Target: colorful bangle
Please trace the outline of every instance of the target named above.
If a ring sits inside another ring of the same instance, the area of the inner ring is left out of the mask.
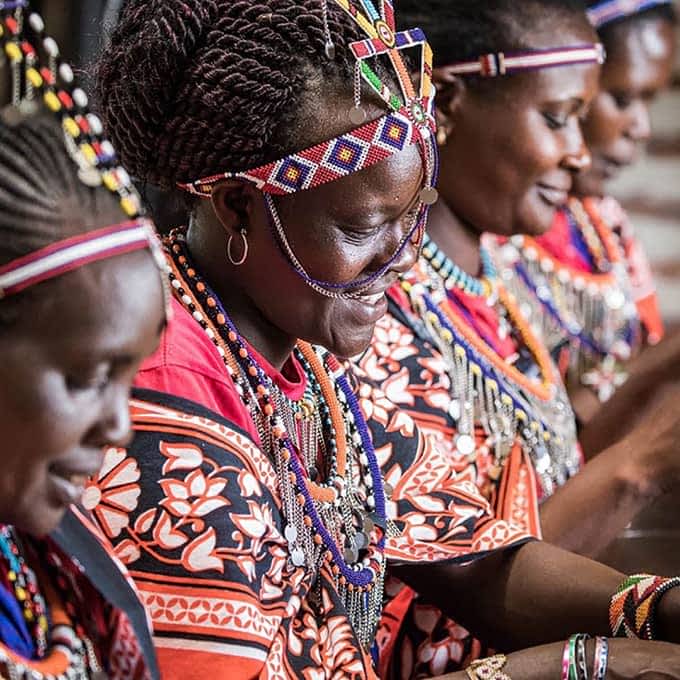
[[[588,673],[586,659],[585,643],[591,637],[587,634],[573,634],[570,638],[567,644],[569,652],[568,667],[568,680],[588,680]]]
[[[609,650],[609,642],[607,638],[598,636],[596,639],[595,658],[592,680],[605,680],[608,666]]]
[[[664,594],[673,588],[680,586],[680,578],[664,578],[645,574],[631,575],[624,581],[613,596],[610,604],[609,617],[611,632],[613,637],[624,637],[651,640],[657,639],[655,616],[659,601]]]
[[[466,669],[466,673],[471,680],[513,680],[502,670],[507,662],[507,656],[500,654],[492,657],[475,661]]]
[[[561,680],[570,680],[570,670],[571,648],[571,640],[567,640],[564,646],[563,656],[562,661],[562,671]]]

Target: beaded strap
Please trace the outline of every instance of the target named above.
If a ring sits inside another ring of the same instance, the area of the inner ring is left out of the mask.
[[[80,169],[79,178],[88,186],[103,185],[118,197],[124,213],[132,220],[143,213],[141,200],[126,171],[120,166],[113,146],[104,136],[103,126],[99,118],[90,111],[88,97],[76,83],[73,69],[61,56],[59,45],[46,31],[44,21],[38,13],[32,12],[26,17],[25,12],[29,7],[28,0],[19,0],[12,2],[0,2],[0,48],[9,61],[12,78],[12,103],[17,108],[28,102],[36,101],[39,94],[46,108],[58,117],[67,135],[67,149]]]
[[[653,8],[659,6],[673,6],[672,0],[607,0],[596,4],[588,9],[588,17],[594,27],[599,29],[612,22]]]
[[[445,79],[449,79],[455,76],[476,75],[484,77],[496,77],[520,72],[560,66],[590,63],[603,64],[605,59],[605,53],[602,44],[597,43],[539,50],[531,50],[511,52],[502,52],[485,54],[473,59],[454,63],[438,68],[437,72]]]
[[[666,578],[645,574],[631,575],[624,581],[613,596],[610,604],[609,619],[611,632],[614,637],[623,637],[650,640],[656,639],[656,623],[655,618],[657,607],[662,596],[671,589],[680,586],[680,578]]]

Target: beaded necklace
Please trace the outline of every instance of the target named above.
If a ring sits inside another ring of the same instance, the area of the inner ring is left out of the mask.
[[[522,300],[525,313],[549,347],[558,346],[566,336],[570,342],[570,366],[582,383],[595,388],[601,401],[606,401],[616,387],[625,381],[625,374],[616,367],[619,362],[628,360],[640,344],[638,316],[630,289],[629,279],[619,246],[610,231],[600,218],[592,199],[570,199],[566,215],[571,227],[580,237],[595,271],[591,273],[575,269],[561,262],[532,237],[515,236],[502,246],[494,249],[504,283]]]
[[[175,230],[166,241],[171,267],[170,281],[177,297],[214,343],[257,429],[262,447],[269,455],[276,472],[285,523],[284,534],[289,546],[289,564],[290,568],[303,567],[316,576],[325,565],[331,575],[359,640],[367,649],[372,644],[381,612],[385,565],[384,548],[387,525],[384,489],[379,466],[359,405],[339,363],[332,355],[299,341],[295,352],[308,380],[303,400],[296,403],[284,394],[265,372],[239,334],[217,297],[191,264],[183,233]]]
[[[65,598],[57,594],[57,587],[65,593],[73,591],[64,583],[63,566],[58,557],[48,551],[44,556],[44,564],[52,571],[59,570],[52,588],[52,578],[41,573],[40,579],[27,563],[23,555],[19,541],[12,526],[0,525],[0,552],[7,565],[7,576],[14,589],[14,595],[23,610],[24,618],[29,627],[36,651],[36,659],[25,658],[0,642],[0,677],[5,672],[10,680],[38,680],[105,679],[106,675],[101,669],[91,642],[81,627],[73,623],[76,612],[72,602],[69,610],[64,605]]]
[[[539,369],[540,379],[532,380],[499,356],[489,344],[482,339],[458,307],[455,298],[448,295],[446,279],[423,258],[413,274],[403,278],[402,287],[409,297],[413,308],[426,325],[432,340],[444,357],[451,382],[451,414],[457,421],[456,449],[473,463],[476,459],[475,427],[481,425],[487,437],[486,445],[494,450],[495,464],[490,472],[492,482],[500,479],[505,461],[518,439],[532,460],[546,498],[578,471],[580,463],[574,419],[565,390],[547,352],[523,318],[512,295],[508,294],[498,279],[485,279],[491,292],[486,296],[487,304],[495,306],[530,353]]]

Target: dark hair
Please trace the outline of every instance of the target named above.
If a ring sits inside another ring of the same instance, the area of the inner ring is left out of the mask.
[[[443,65],[474,58],[487,53],[532,47],[527,41],[531,35],[529,28],[546,16],[553,23],[556,18],[582,15],[585,24],[585,3],[581,0],[401,0],[400,0],[397,0],[397,19],[404,26],[418,26],[424,30],[433,49],[435,65]]]
[[[608,23],[601,27],[598,31],[599,36],[608,52],[613,52],[621,37],[621,33],[637,23],[645,20],[650,21],[666,21],[674,25],[677,24],[678,16],[673,4],[664,4],[651,7],[647,9],[621,18]],[[588,0],[587,5],[589,8],[597,5],[602,0]]]
[[[355,23],[333,0],[328,1],[328,21],[335,48],[334,60],[327,57],[321,0],[128,0],[98,67],[97,91],[104,121],[124,164],[139,180],[170,189],[179,183],[230,170],[237,171],[254,167],[300,149],[307,131],[302,118],[306,105],[311,108],[314,97],[350,94],[355,61],[347,45],[363,37]]]
[[[123,220],[125,216],[118,199],[104,187],[88,187],[79,179],[77,166],[68,153],[65,142],[65,134],[58,121],[45,114],[19,118],[17,122],[10,123],[0,117],[0,265],[64,238],[82,233],[97,227]]]

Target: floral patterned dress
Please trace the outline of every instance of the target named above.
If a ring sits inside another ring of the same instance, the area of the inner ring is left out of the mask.
[[[244,678],[375,678],[372,660],[359,643],[331,576],[323,566],[317,574],[291,565],[283,529],[282,505],[273,463],[259,445],[258,434],[216,350],[194,319],[175,301],[174,314],[157,353],[142,366],[131,408],[136,437],[129,450],[110,449],[101,473],[88,487],[84,503],[116,554],[125,563],[141,592],[152,622],[162,676],[167,679]],[[389,561],[472,560],[479,554],[525,541],[527,535],[493,518],[487,504],[470,482],[458,482],[444,458],[433,456],[430,440],[421,437],[411,418],[391,408],[380,452],[384,475],[393,486],[390,514],[401,533],[385,549]],[[276,384],[293,399],[304,392],[305,375],[292,356],[280,373],[258,357]],[[366,417],[382,423],[383,401],[376,411],[363,394]],[[393,448],[389,437],[402,443]]]
[[[445,360],[431,340],[428,331],[399,286],[394,286],[389,293],[389,312],[378,322],[371,346],[353,363],[362,382],[360,393],[366,402],[376,446],[380,451],[380,442],[404,420],[414,422],[428,441],[431,469],[453,469],[460,484],[477,488],[488,501],[495,517],[507,531],[540,537],[539,492],[531,461],[518,442],[506,460],[500,478],[492,473],[496,457],[481,426],[476,429],[476,449],[474,457],[462,455],[455,446],[458,414],[451,395],[451,386]],[[465,629],[446,616],[434,605],[420,601],[412,590],[393,577],[386,584],[388,599],[384,610],[379,633],[380,651],[380,677],[393,679],[429,678],[460,670],[489,651]],[[492,548],[496,539],[505,540],[494,526],[487,544],[476,544],[477,551]],[[486,311],[476,310],[483,314],[487,334],[497,334],[492,318]],[[418,267],[407,276],[413,284],[426,274]],[[390,473],[387,469],[386,480],[390,484]]]

